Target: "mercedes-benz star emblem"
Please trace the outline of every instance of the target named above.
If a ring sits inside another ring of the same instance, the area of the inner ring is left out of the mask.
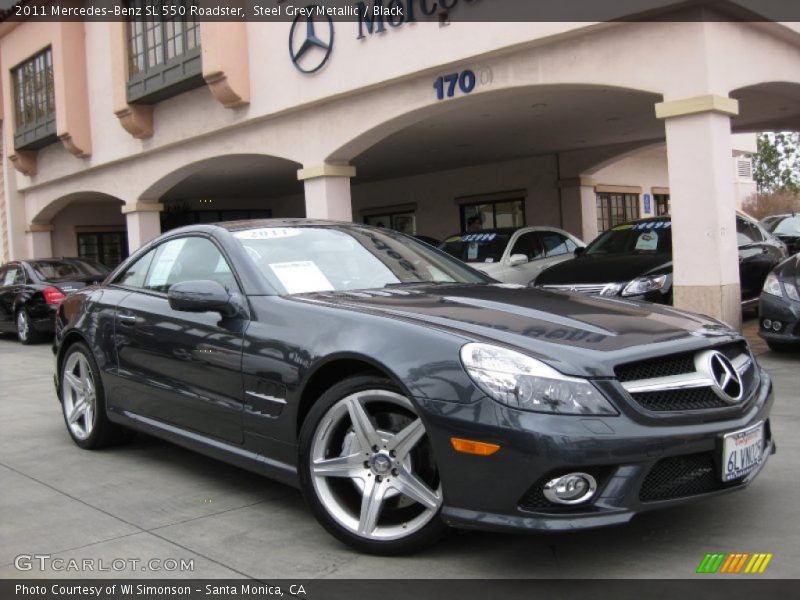
[[[703,354],[701,361],[704,371],[710,376],[714,383],[713,390],[720,398],[729,403],[733,404],[738,402],[742,399],[744,390],[741,376],[731,362],[725,355],[718,351],[710,351]]]
[[[316,5],[309,5],[307,14],[299,14],[292,23],[289,38],[289,48],[291,60],[297,69],[304,73],[312,73],[317,71],[325,65],[331,54],[334,38],[333,20],[328,16],[320,17],[320,21],[315,21]]]

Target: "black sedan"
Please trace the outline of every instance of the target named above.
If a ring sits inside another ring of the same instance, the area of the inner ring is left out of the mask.
[[[774,449],[769,423],[773,387],[740,334],[717,321],[660,307],[500,284],[438,250],[401,233],[361,225],[297,219],[198,225],[171,231],[142,248],[99,285],[74,292],[59,307],[56,349],[56,386],[68,432],[80,448],[92,449],[128,439],[131,430],[143,431],[300,488],[313,514],[330,533],[361,551],[389,554],[408,552],[435,542],[450,527],[559,532],[628,522],[636,513],[744,488],[756,477]]]
[[[0,332],[16,332],[19,340],[24,344],[29,344],[39,341],[44,335],[52,335],[54,328],[54,317],[56,309],[67,294],[77,289],[102,281],[109,272],[109,269],[95,262],[76,258],[49,258],[26,261],[16,261],[5,264],[0,268]]]
[[[765,228],[779,239],[786,244],[790,255],[800,252],[800,214],[793,213],[768,217],[761,222]]]
[[[543,271],[531,284],[554,290],[568,290],[605,296],[617,296],[666,304],[672,304],[672,222],[667,216],[640,220],[618,225],[603,233],[586,248],[576,251],[576,258],[556,265]],[[764,282],[771,269],[785,257],[785,249],[782,244],[762,229],[758,223],[741,215],[736,215],[742,308],[755,308]]]
[[[760,335],[772,350],[779,351],[800,351],[800,252],[779,264],[769,275],[766,279],[760,299],[759,306]]]

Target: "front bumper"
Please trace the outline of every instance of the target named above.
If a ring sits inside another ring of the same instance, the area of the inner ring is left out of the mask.
[[[487,398],[473,405],[456,406],[418,399],[441,474],[444,494],[443,520],[453,527],[496,530],[567,531],[625,523],[638,513],[679,504],[745,488],[752,482],[775,451],[775,444],[770,431],[769,414],[773,401],[771,379],[762,371],[759,388],[738,417],[714,421],[698,417],[692,422],[651,423],[632,419],[625,411],[616,417],[588,417],[547,415],[513,410]],[[651,499],[643,486],[649,474],[666,463],[698,457],[714,465],[713,478],[706,468],[707,482],[717,482],[701,492]],[[723,435],[760,422],[765,422],[765,441],[760,465],[740,480],[723,484],[719,477]],[[559,506],[537,501],[536,493],[544,480],[573,471],[589,472],[598,478],[598,491],[590,502],[576,506]],[[491,457],[458,454],[449,443],[452,436],[498,444],[502,449]]]
[[[789,299],[768,294],[762,294],[759,303],[759,336],[766,340],[788,344],[800,344],[800,303]],[[768,319],[772,322],[779,321],[782,325],[777,332],[773,328],[768,329],[764,327],[764,319]]]

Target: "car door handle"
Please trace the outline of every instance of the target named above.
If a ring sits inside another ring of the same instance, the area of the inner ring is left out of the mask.
[[[135,325],[137,321],[136,316],[128,314],[118,314],[118,318],[121,323],[127,325]]]

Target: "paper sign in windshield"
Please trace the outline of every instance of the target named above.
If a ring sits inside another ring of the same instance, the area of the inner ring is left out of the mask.
[[[654,231],[647,231],[639,235],[634,249],[642,251],[657,251],[659,235]]]
[[[298,236],[302,234],[302,230],[298,228],[283,228],[274,227],[270,228],[265,228],[245,230],[236,232],[234,236],[239,239],[253,240],[264,239],[278,239]]]
[[[295,262],[277,263],[269,264],[270,268],[283,286],[289,294],[295,294],[322,291],[331,291],[335,289],[326,277],[313,261],[296,261]]]

